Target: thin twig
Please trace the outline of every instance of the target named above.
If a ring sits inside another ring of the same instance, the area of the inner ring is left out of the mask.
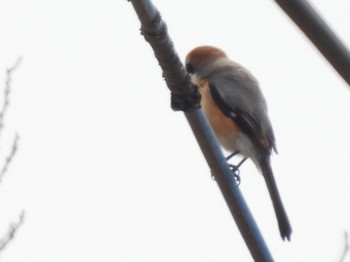
[[[15,137],[12,146],[12,147],[11,151],[7,157],[6,156],[5,162],[0,172],[0,184],[2,181],[2,179],[6,172],[16,153],[18,148],[18,144],[19,136],[16,132]]]
[[[9,97],[11,90],[11,78],[13,71],[15,71],[21,63],[22,59],[22,57],[20,56],[12,67],[7,69],[6,74],[5,86],[4,93],[4,99],[1,111],[0,112],[0,137],[4,124],[4,117],[7,111],[8,105],[9,107]]]
[[[23,224],[24,220],[25,213],[23,210],[19,216],[19,220],[15,223],[11,224],[7,233],[0,241],[0,254],[3,250],[7,245],[15,236],[20,226]]]
[[[346,230],[344,233],[345,243],[343,253],[339,261],[340,262],[344,262],[348,252],[349,252],[350,247],[349,244],[349,238],[348,233]]]

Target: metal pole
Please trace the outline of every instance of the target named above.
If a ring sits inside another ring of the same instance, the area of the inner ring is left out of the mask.
[[[350,55],[349,51],[321,17],[306,0],[275,0],[277,3],[290,17],[313,43],[334,68],[342,77],[350,86]]]
[[[134,8],[141,22],[141,31],[145,38],[153,48],[155,55],[163,71],[164,78],[172,94],[172,108],[175,110],[180,110],[184,111],[186,117],[199,144],[214,177],[222,193],[227,204],[252,256],[255,261],[274,261],[268,249],[237,185],[207,120],[199,107],[200,97],[197,91],[195,90],[188,77],[168,35],[166,26],[159,13],[150,1],[146,0],[131,0]]]

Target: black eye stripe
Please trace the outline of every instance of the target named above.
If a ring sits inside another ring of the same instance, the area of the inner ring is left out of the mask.
[[[186,63],[186,65],[185,66],[188,73],[193,74],[194,73],[194,69],[191,63]]]

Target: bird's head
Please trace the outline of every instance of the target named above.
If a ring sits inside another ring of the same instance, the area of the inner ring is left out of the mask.
[[[185,61],[185,65],[187,72],[191,75],[192,81],[195,85],[198,80],[206,77],[212,70],[218,60],[223,58],[227,58],[227,55],[221,49],[211,46],[199,46],[190,51],[186,57]]]

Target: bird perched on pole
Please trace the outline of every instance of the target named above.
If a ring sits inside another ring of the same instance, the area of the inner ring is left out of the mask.
[[[292,230],[276,184],[270,162],[270,156],[273,150],[277,153],[274,134],[268,115],[266,102],[257,81],[251,73],[240,65],[229,59],[225,53],[220,49],[210,46],[201,46],[194,49],[187,55],[185,63],[186,69],[190,75],[193,83],[198,87],[202,97],[201,104],[203,110],[220,144],[228,151],[240,153],[245,157],[249,157],[255,164],[262,174],[266,182],[276,215],[282,240],[286,239],[290,240]]]

